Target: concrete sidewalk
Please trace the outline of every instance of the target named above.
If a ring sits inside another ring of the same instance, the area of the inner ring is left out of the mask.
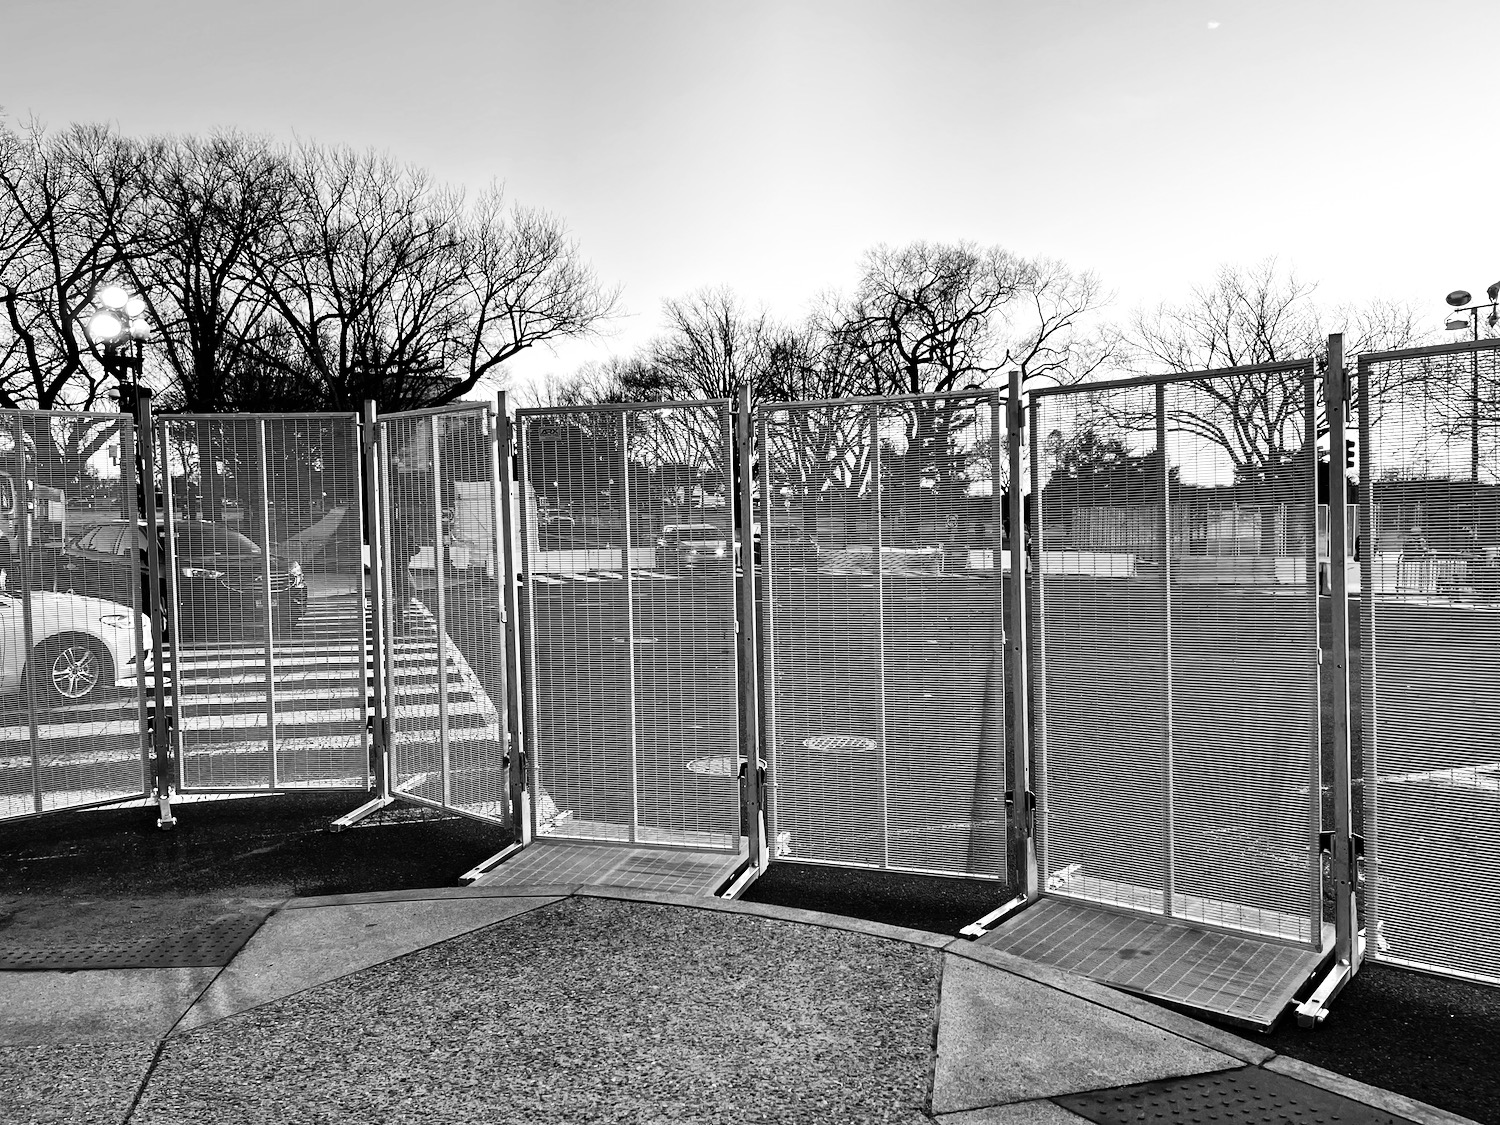
[[[272,913],[226,968],[0,972],[0,1122],[612,1121],[941,1122],[958,1125],[1087,1121],[1057,1103],[1069,1095],[1222,1071],[1227,1086],[1266,1071],[1361,1102],[1346,1119],[1454,1124],[1466,1119],[1274,1054],[1226,1032],[1090,982],[957,939],[807,911],[651,892],[552,885],[450,889],[289,900]]]

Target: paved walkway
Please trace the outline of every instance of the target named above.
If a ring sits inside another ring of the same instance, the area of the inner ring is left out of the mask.
[[[546,884],[289,900],[274,911],[226,968],[0,972],[0,1122],[30,1122],[582,1122],[611,1121],[942,1123],[961,1125],[1082,1121],[1058,1102],[1082,1092],[1209,1074],[1226,1085],[1281,1076],[1360,1102],[1344,1120],[1459,1122],[1465,1119],[1280,1056],[1218,1029],[1087,981],[961,940],[800,910],[650,892]]]

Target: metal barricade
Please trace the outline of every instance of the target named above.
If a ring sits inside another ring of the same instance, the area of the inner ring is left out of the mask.
[[[1029,409],[1035,470],[1032,522],[1036,635],[1033,645],[1040,874],[1047,892],[1318,946],[1324,939],[1319,839],[1320,801],[1314,371],[1310,362],[1036,391]],[[1242,404],[1250,394],[1262,405],[1253,420]]]
[[[506,703],[506,655],[501,596],[504,563],[497,553],[499,512],[495,413],[487,404],[464,404],[385,415],[378,420],[380,539],[385,649],[382,662],[391,790],[398,797],[506,825],[512,824],[511,778],[504,710]]]
[[[1362,356],[1358,364],[1361,473],[1360,535],[1363,596],[1359,648],[1362,722],[1356,762],[1363,784],[1365,954],[1369,959],[1500,984],[1500,754],[1494,737],[1500,718],[1500,449],[1500,340],[1490,340]]]
[[[1005,444],[998,395],[979,393],[765,405],[759,409],[761,630],[771,833],[778,858],[999,878],[1007,875],[1007,748],[1002,576],[1006,568],[1000,501],[1004,480]]]
[[[151,785],[147,730],[152,632],[144,613],[142,570],[137,550],[135,427],[128,415],[5,410],[0,413],[0,819],[146,797]]]
[[[359,429],[357,416],[342,414],[261,415],[173,415],[157,420],[162,506],[161,554],[164,570],[178,783],[182,791],[270,791],[312,788],[365,789],[369,784],[369,716]]]
[[[734,851],[741,843],[739,663],[736,647],[736,569],[752,549],[735,536],[732,413],[728,401],[517,411],[522,557],[524,723],[529,751],[535,832],[552,837]]]

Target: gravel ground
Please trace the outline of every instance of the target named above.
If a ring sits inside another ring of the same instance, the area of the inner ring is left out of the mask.
[[[939,992],[940,954],[903,943],[790,924],[679,908],[573,899],[415,953],[170,1040],[132,1121],[146,1125],[214,1119],[219,1122],[488,1121],[546,1122],[668,1120],[703,1122],[913,1123],[924,1106]]]
[[[157,1048],[154,1042],[92,1043],[78,1045],[0,1046],[0,1120],[14,1125],[119,1125],[122,1107],[129,1105],[147,1072]]]

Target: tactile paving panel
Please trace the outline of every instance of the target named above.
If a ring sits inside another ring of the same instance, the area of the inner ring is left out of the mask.
[[[13,947],[0,944],[0,971],[18,971],[201,967],[226,966],[264,921],[267,911],[253,914],[227,917],[189,931],[159,934],[148,938],[102,941],[88,944]]]
[[[1118,1123],[1216,1123],[1220,1125],[1283,1125],[1290,1123],[1340,1122],[1349,1125],[1410,1125],[1409,1120],[1273,1072],[1250,1067],[1178,1079],[1171,1079],[1089,1093],[1054,1097],[1054,1103],[1088,1120],[1107,1125]]]

